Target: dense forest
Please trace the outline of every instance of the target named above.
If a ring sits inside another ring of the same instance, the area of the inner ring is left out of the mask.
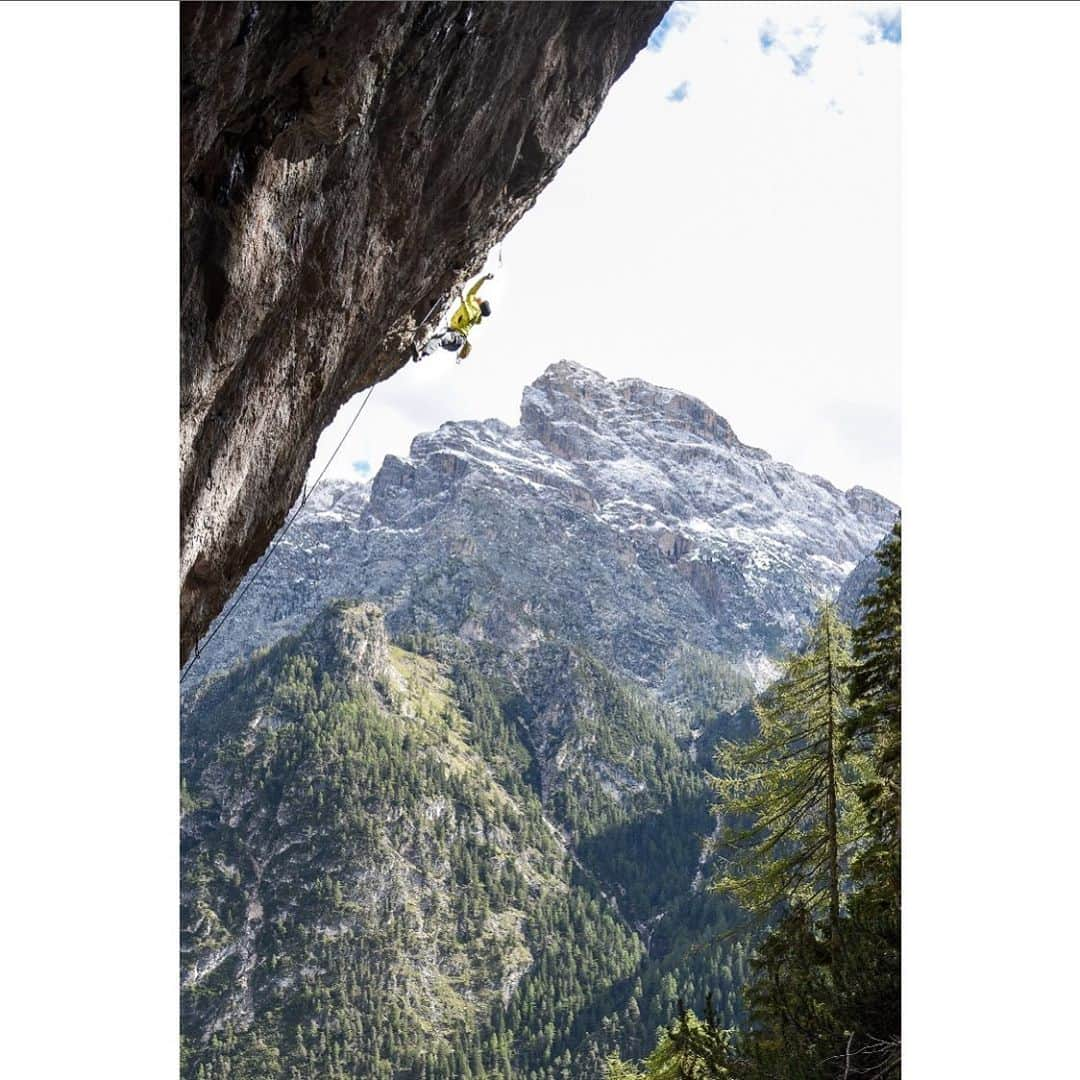
[[[671,673],[676,711],[620,679],[581,649],[545,645],[517,683],[506,676],[505,659],[452,638],[416,633],[390,644],[376,608],[342,602],[332,606],[302,636],[283,641],[209,685],[186,716],[183,728],[183,1074],[195,1080],[268,1077],[603,1077],[611,1053],[644,1054],[683,993],[713,994],[725,1024],[741,1019],[738,988],[748,974],[748,947],[724,935],[737,921],[734,906],[703,887],[702,844],[713,828],[707,773],[687,750],[748,729],[747,682],[716,657],[686,649]]]
[[[720,868],[710,888],[738,900],[750,926],[764,932],[752,957],[744,991],[748,1016],[739,1026],[727,1027],[708,993],[699,1017],[686,1003],[701,1000],[688,990],[643,1063],[638,1067],[613,1054],[608,1063],[608,1080],[663,1080],[887,1078],[900,1075],[900,930],[901,532],[899,522],[877,556],[884,571],[863,603],[863,618],[851,634],[839,619],[833,605],[825,604],[806,650],[788,660],[781,678],[755,703],[759,726],[754,738],[720,744],[713,786],[723,827],[715,842]]]
[[[545,642],[523,667],[496,649],[433,633],[410,633],[391,643],[376,607],[341,601],[310,626],[208,683],[185,713],[183,729],[183,1075],[193,1080],[281,1077],[544,1080],[581,1078],[893,1076],[899,1070],[899,527],[879,555],[884,570],[853,633],[827,603],[802,649],[761,696],[718,656],[687,648],[669,672],[664,703],[614,673],[580,647]]]

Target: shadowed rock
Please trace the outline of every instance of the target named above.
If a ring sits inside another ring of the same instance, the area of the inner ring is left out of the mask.
[[[644,44],[666,3],[499,3],[181,4],[181,656],[183,660],[281,524],[301,488],[320,433],[347,399],[402,367],[421,324],[521,216],[588,130],[608,90]]]

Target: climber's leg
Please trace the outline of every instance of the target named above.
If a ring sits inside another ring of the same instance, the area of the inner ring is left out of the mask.
[[[458,351],[465,343],[465,336],[453,330],[434,335],[422,348],[415,351],[413,359],[418,362],[422,358],[429,356],[441,348],[450,351]]]

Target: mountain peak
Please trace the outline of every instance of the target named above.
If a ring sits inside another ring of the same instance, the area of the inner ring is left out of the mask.
[[[538,378],[534,381],[534,385],[556,378],[605,383],[609,381],[597,371],[579,363],[564,358],[550,364]]]
[[[608,397],[614,385],[598,372],[568,360],[563,359],[549,365],[540,376],[524,389],[522,399],[523,419],[527,401],[545,399],[550,403],[550,409],[555,412],[564,412],[568,403],[584,404],[599,397]]]
[[[631,677],[657,682],[673,649],[689,642],[746,671],[796,644],[823,597],[833,594],[892,524],[898,509],[879,495],[858,487],[845,491],[741,443],[725,420],[697,398],[638,379],[609,380],[594,370],[564,360],[550,366],[523,392],[521,426],[494,421],[454,421],[414,439],[408,458],[388,456],[367,489],[304,509],[270,571],[288,601],[267,594],[267,577],[214,643],[216,662],[292,630],[332,597],[355,596],[381,604],[391,633],[422,627],[525,650],[549,634],[587,643],[592,653]],[[332,629],[348,645],[329,654],[366,663],[366,620],[357,613],[355,626]]]
[[[644,426],[669,431],[674,437],[681,433],[709,442],[730,446],[741,446],[728,422],[698,398],[636,378],[613,381],[582,365],[563,359],[549,366],[534,382],[525,388],[522,399],[521,426],[525,433],[543,444],[545,448],[563,458],[610,458],[623,456],[616,444],[624,442],[630,428]]]
[[[368,681],[384,673],[389,664],[389,644],[382,610],[376,605],[368,602],[337,600],[328,605],[306,629],[303,637],[330,666],[363,681]]]

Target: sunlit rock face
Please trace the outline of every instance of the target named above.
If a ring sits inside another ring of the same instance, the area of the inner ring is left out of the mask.
[[[662,692],[666,673],[679,648],[689,645],[718,654],[760,684],[770,678],[777,655],[797,646],[821,599],[836,595],[857,564],[875,549],[896,518],[897,506],[864,488],[843,491],[741,443],[726,420],[689,395],[636,380],[609,381],[587,368],[563,361],[553,365],[523,393],[521,421],[515,428],[496,420],[448,423],[415,439],[407,459],[389,456],[369,485],[334,482],[320,488],[200,661],[199,676],[299,627],[333,597],[356,597],[378,602],[392,631],[434,630],[526,654],[544,640],[579,644],[615,670]]]
[[[181,654],[186,656],[279,527],[302,485],[319,434],[351,394],[393,374],[405,361],[419,325],[526,211],[588,129],[610,87],[646,41],[667,3],[490,3],[210,4],[181,4]]]

